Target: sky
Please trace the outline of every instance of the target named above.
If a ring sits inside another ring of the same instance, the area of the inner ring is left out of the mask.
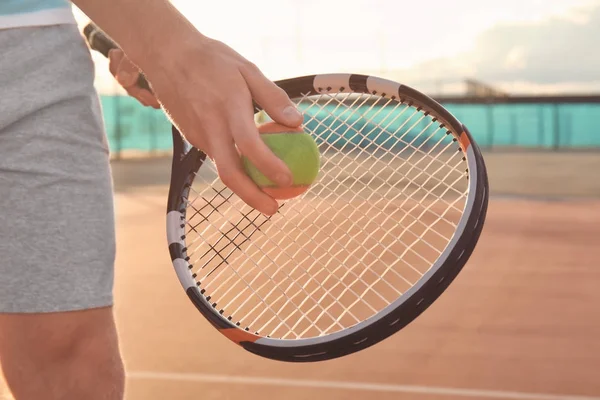
[[[273,80],[314,73],[337,72],[370,73],[398,81],[429,93],[450,94],[464,89],[462,82],[465,78],[477,79],[514,94],[532,94],[600,91],[600,55],[596,50],[600,36],[600,0],[431,0],[427,1],[381,0],[270,0],[240,1],[171,0],[173,4],[204,34],[224,42],[259,66],[268,77]],[[105,92],[114,90],[115,85],[101,56],[95,54],[98,87]],[[76,10],[76,15],[82,27],[88,19]]]

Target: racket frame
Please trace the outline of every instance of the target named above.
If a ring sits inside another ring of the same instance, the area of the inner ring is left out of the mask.
[[[196,171],[201,167],[207,155],[197,149],[188,147],[176,127],[172,128],[174,149],[171,180],[167,210],[167,238],[171,257],[176,274],[188,297],[202,315],[221,333],[233,342],[250,352],[269,359],[292,362],[306,362],[321,361],[341,357],[367,348],[385,339],[406,326],[421,314],[442,294],[463,268],[476,246],[485,222],[489,195],[489,186],[485,164],[480,150],[466,127],[441,105],[426,95],[410,87],[386,79],[359,74],[335,74],[308,75],[274,82],[292,99],[311,95],[349,93],[377,95],[412,106],[418,105],[417,109],[427,115],[431,114],[456,140],[468,164],[469,192],[465,208],[452,239],[438,259],[419,281],[404,294],[375,315],[347,329],[316,337],[290,340],[259,336],[225,318],[200,288],[187,259],[185,244],[185,224],[187,197]],[[255,103],[255,113],[262,110]]]

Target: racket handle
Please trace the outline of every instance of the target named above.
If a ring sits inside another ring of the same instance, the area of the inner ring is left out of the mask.
[[[117,49],[118,47],[116,43],[98,27],[94,23],[90,23],[84,27],[83,33],[91,49],[96,50],[108,58],[109,51],[112,49]],[[138,78],[137,85],[142,88],[151,91],[149,84],[144,75],[141,72]]]

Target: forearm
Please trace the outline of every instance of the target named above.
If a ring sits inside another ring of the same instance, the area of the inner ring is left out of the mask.
[[[173,45],[182,46],[188,37],[198,38],[199,34],[187,19],[167,0],[73,0],[74,4],[90,18],[118,44],[133,62],[143,69],[150,59],[155,64],[158,58],[168,58],[170,55],[168,50],[173,49]]]
[[[71,0],[102,29],[115,40],[136,67],[141,68],[150,82],[153,94],[171,121],[193,146],[205,152],[214,162],[220,179],[248,205],[268,215],[273,215],[278,209],[278,202],[261,190],[244,171],[239,154],[245,155],[265,176],[282,187],[288,187],[293,181],[291,172],[284,162],[273,153],[261,139],[254,120],[253,99],[259,104],[275,122],[293,128],[302,125],[303,117],[283,90],[265,77],[259,69],[224,43],[203,36],[166,0]],[[120,52],[111,52],[113,59]]]

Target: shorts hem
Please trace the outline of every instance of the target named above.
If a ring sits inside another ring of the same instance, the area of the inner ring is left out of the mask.
[[[62,304],[54,305],[50,304],[40,305],[22,305],[16,304],[12,305],[0,304],[0,314],[39,314],[54,313],[69,312],[84,311],[93,309],[113,307],[114,305],[114,300],[112,296],[108,296],[92,301],[83,301],[78,303]]]

